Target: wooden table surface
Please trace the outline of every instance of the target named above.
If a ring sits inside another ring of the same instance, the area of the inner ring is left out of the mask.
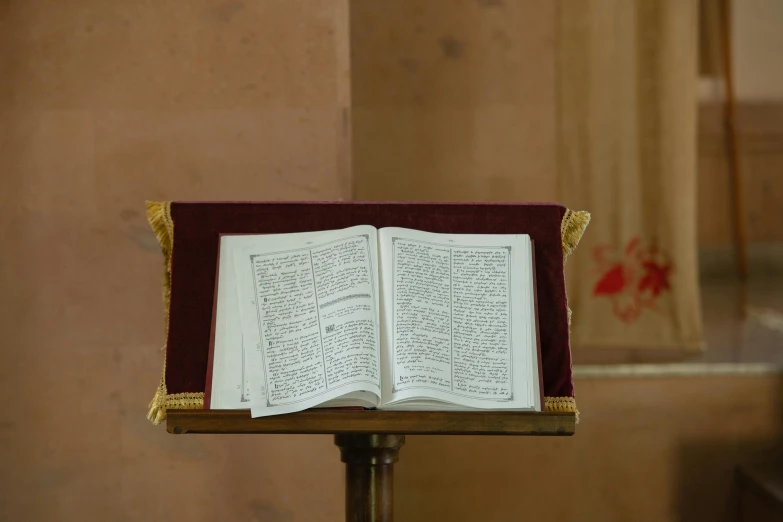
[[[391,434],[414,435],[492,435],[565,436],[575,434],[575,413],[543,412],[400,412],[373,410],[310,410],[296,413],[251,419],[249,410],[169,410],[167,416],[167,432],[178,434],[184,433],[265,434]]]

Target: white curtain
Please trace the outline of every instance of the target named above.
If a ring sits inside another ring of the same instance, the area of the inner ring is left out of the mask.
[[[696,206],[696,103],[698,15],[697,0],[563,0],[558,14],[558,62],[559,130],[558,143],[559,196],[568,207],[589,209],[593,221],[579,248],[580,255],[571,257],[567,268],[569,303],[572,310],[572,341],[575,347],[664,348],[700,349],[702,339],[697,267]]]

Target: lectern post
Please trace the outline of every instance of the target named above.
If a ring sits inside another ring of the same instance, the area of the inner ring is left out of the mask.
[[[398,458],[398,453],[405,440],[405,435],[375,434],[337,434],[334,442],[340,449],[342,462],[346,463],[346,490],[345,494],[346,522],[391,522],[393,518],[393,467]]]

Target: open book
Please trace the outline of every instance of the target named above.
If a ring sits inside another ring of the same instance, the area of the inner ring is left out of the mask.
[[[438,234],[400,228],[357,226],[341,230],[271,235],[223,235],[220,239],[216,293],[206,407],[214,409],[251,409],[253,418],[319,407],[357,407],[406,410],[515,410],[541,411],[542,393],[536,307],[533,245],[528,235],[496,235]]]

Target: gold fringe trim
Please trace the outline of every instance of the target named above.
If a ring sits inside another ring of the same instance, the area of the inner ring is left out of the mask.
[[[545,411],[556,412],[572,412],[576,414],[576,422],[579,423],[579,412],[576,407],[575,399],[572,397],[545,397],[544,408]]]
[[[591,216],[587,211],[573,211],[567,208],[561,222],[561,235],[564,266],[569,255],[573,253],[577,246],[590,222]],[[576,422],[579,423],[579,413],[576,407],[574,399],[569,397],[545,397],[546,411],[571,411],[576,413]],[[572,320],[572,311],[566,303],[567,311],[567,320],[569,335],[570,339]]]
[[[163,377],[161,382],[149,406],[149,411],[147,417],[154,425],[159,425],[165,420],[169,409],[203,409],[204,403],[204,392],[182,393],[168,395]],[[165,376],[165,363],[164,365],[164,378]]]
[[[146,208],[147,219],[159,243],[164,259],[164,277],[162,295],[164,310],[164,322],[166,331],[168,337],[169,310],[171,291],[171,262],[173,249],[174,231],[173,221],[171,217],[171,202],[158,202],[146,201]],[[203,407],[203,393],[191,393],[168,395],[165,380],[166,365],[165,360],[165,345],[163,369],[159,385],[152,400],[149,405],[148,419],[156,426],[166,419],[166,408],[177,408],[177,404],[194,404],[200,394],[201,407]]]
[[[166,401],[167,391],[165,383],[165,359],[163,373],[161,377],[159,385],[152,400],[149,405],[149,409],[147,417],[154,425],[159,425],[166,417]]]
[[[586,211],[574,211],[567,209],[561,221],[561,234],[564,259],[564,263],[569,255],[574,251],[586,229],[592,216]]]
[[[173,249],[174,233],[174,228],[173,221],[171,217],[171,206],[170,202],[156,202],[146,201],[146,207],[147,219],[159,243],[164,259],[164,272],[163,293],[164,317],[166,328],[166,333],[168,333],[168,319],[171,290],[171,262]]]

